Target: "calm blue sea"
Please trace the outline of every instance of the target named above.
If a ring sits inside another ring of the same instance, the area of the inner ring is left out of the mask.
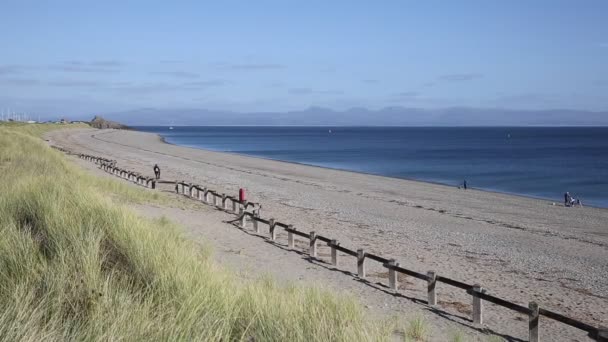
[[[466,179],[469,187],[550,199],[562,203],[564,191],[569,191],[576,198],[582,199],[583,203],[608,208],[608,127],[478,127],[474,128],[402,127],[174,127],[173,131],[165,127],[137,127],[138,130],[157,133],[173,144],[218,151],[235,153],[287,161],[394,177],[436,182],[456,186]]]

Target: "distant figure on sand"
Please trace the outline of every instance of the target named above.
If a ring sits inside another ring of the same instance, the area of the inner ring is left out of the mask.
[[[566,192],[564,195],[564,203],[566,207],[570,206],[571,198],[569,192]]]
[[[154,166],[154,170],[155,176],[157,180],[160,178],[160,169],[158,165],[156,163]]]
[[[467,182],[465,179],[463,183],[463,187],[466,191],[467,187]]]

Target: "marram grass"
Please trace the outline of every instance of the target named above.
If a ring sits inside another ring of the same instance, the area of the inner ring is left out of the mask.
[[[51,150],[39,139],[27,134],[41,134],[42,129],[32,132],[18,133],[19,127],[0,127],[0,341],[331,341],[390,340],[389,324],[373,322],[363,314],[361,307],[352,299],[315,288],[294,286],[282,287],[269,280],[245,281],[215,265],[206,251],[185,239],[166,219],[143,220],[114,199],[118,197],[128,200],[148,200],[151,192],[137,189],[127,191],[113,179],[102,184],[72,167],[59,152]]]

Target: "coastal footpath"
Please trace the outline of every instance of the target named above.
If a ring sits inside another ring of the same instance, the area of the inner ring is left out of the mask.
[[[431,270],[448,277],[482,285],[490,293],[523,305],[530,301],[595,326],[607,324],[607,237],[606,226],[608,210],[595,208],[566,208],[547,201],[474,190],[463,190],[440,185],[339,171],[169,145],[153,134],[110,130],[80,130],[50,133],[47,137],[53,144],[77,151],[111,158],[124,167],[152,176],[152,166],[158,162],[163,171],[162,178],[211,185],[222,192],[236,194],[239,188],[247,188],[249,200],[262,203],[265,215],[291,224],[303,231],[313,231],[336,238],[344,244],[363,248],[367,251],[396,259],[408,268],[422,271]],[[415,298],[424,298],[426,290],[424,285],[413,280],[401,279],[400,296],[391,296],[372,286],[335,284],[333,276],[320,280],[359,296],[371,311],[408,316],[421,311],[435,324],[438,314],[421,308]],[[526,317],[489,304],[484,314],[486,324],[497,333],[522,338],[527,336]],[[236,256],[226,261],[236,267],[271,273],[288,280],[317,281],[295,270],[296,266],[275,261],[266,265],[246,256]],[[446,287],[439,290],[439,303],[448,308],[443,315],[465,327],[471,326],[466,320],[470,296]],[[585,339],[584,335],[575,329],[546,320],[542,322],[543,335],[561,339]],[[380,267],[368,271],[371,284],[386,277],[385,270]],[[251,241],[251,237],[243,236],[242,240]]]

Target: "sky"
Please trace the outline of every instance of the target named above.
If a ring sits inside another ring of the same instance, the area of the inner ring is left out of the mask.
[[[0,0],[0,109],[43,115],[63,113],[71,115],[148,108],[200,108],[236,111],[287,111],[319,106],[340,110],[356,107],[379,108],[397,106],[424,108],[470,107],[478,108],[608,110],[608,1],[465,1],[145,1],[14,1]]]

